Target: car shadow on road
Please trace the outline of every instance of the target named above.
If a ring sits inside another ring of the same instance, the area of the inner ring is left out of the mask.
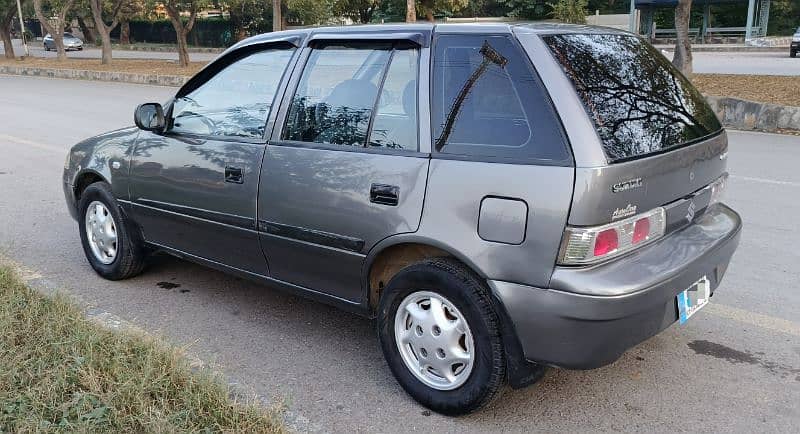
[[[422,415],[451,424],[471,424],[472,429],[480,426],[489,429],[494,421],[524,420],[533,417],[554,418],[565,412],[573,412],[591,400],[593,407],[604,407],[606,411],[624,418],[641,412],[641,408],[624,400],[611,402],[609,398],[639,387],[641,383],[661,378],[658,372],[665,364],[662,348],[668,345],[666,338],[658,336],[630,351],[613,365],[593,371],[571,371],[550,369],[544,379],[536,385],[518,390],[505,389],[502,397],[477,414],[455,419],[433,414],[411,400],[394,380],[378,346],[374,321],[313,301],[164,255],[156,255],[136,285],[148,287],[148,305],[158,311],[162,305],[169,305],[172,318],[159,325],[169,335],[195,342],[192,349],[241,383],[259,393],[282,397],[293,408],[320,418],[322,423],[346,415],[352,421],[386,418],[386,424],[402,415]],[[649,354],[655,354],[655,360],[647,361]]]

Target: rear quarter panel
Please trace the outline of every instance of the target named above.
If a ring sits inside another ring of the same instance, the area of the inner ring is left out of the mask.
[[[554,266],[572,197],[574,168],[568,167],[496,163],[439,159],[432,159],[422,219],[417,237],[436,241],[437,246],[454,253],[487,279],[508,281],[544,287],[548,285]],[[527,205],[527,221],[524,240],[517,245],[487,241],[479,237],[478,226],[481,203],[485,197],[499,197],[524,201]]]

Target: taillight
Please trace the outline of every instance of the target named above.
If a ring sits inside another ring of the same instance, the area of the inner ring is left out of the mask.
[[[559,264],[565,265],[588,264],[602,261],[622,254],[647,244],[663,236],[666,224],[665,209],[660,207],[647,212],[619,221],[596,227],[568,227],[565,232],[559,257]]]
[[[614,251],[619,247],[619,241],[617,231],[613,229],[608,229],[601,232],[596,236],[594,247],[594,256],[600,256],[605,255]]]
[[[646,241],[648,236],[650,235],[650,222],[649,217],[644,217],[636,221],[634,225],[634,230],[632,239],[632,243],[636,244],[643,241]]]
[[[728,174],[727,173],[722,176],[716,180],[710,185],[711,193],[709,202],[709,206],[713,204],[721,201],[722,197],[727,185]]]

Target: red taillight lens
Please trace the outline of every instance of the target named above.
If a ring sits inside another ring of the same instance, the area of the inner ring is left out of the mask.
[[[632,243],[635,244],[640,242],[645,241],[650,233],[650,223],[649,218],[643,218],[635,222],[634,229],[632,239]]]
[[[608,229],[598,233],[595,241],[594,252],[595,257],[607,254],[617,249],[619,245],[617,231],[614,229]]]

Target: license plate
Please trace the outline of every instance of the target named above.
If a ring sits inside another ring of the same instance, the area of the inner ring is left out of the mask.
[[[710,282],[706,276],[704,276],[691,286],[677,295],[677,299],[679,314],[680,324],[684,324],[691,316],[707,304],[710,298],[711,288]]]

